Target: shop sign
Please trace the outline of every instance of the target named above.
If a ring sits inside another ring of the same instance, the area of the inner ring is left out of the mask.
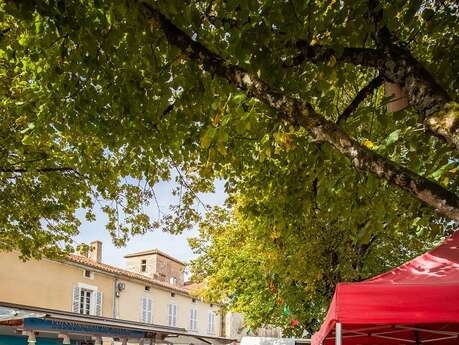
[[[139,338],[144,337],[145,332],[116,327],[85,323],[81,323],[70,320],[54,320],[35,318],[26,318],[24,321],[24,329],[26,330],[59,331],[73,333],[108,336],[123,337],[137,337]]]

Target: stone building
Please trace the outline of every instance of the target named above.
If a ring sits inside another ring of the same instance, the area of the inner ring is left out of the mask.
[[[185,264],[173,257],[156,249],[148,251],[125,255],[127,270],[102,263],[102,242],[96,241],[91,244],[91,249],[88,255],[71,255],[60,261],[45,259],[22,262],[15,253],[0,252],[0,306],[4,303],[32,308],[46,308],[54,311],[81,315],[96,320],[121,320],[143,326],[146,330],[153,327],[167,327],[168,331],[158,332],[165,335],[172,330],[182,336],[193,336],[195,340],[207,338],[222,343],[240,339],[245,333],[242,316],[234,313],[221,314],[218,304],[202,301],[192,291],[193,285],[185,282],[184,276]],[[129,339],[129,344],[142,344],[143,338]],[[113,344],[118,337],[108,337],[104,344]],[[38,345],[55,344],[41,339]],[[0,322],[0,345],[4,345],[2,339]],[[84,341],[80,344],[92,344],[90,339]],[[4,344],[11,344],[10,340]]]

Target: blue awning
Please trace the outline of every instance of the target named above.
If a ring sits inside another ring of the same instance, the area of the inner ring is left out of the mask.
[[[24,330],[51,331],[60,331],[64,333],[81,334],[90,334],[111,337],[141,338],[145,336],[145,332],[118,327],[84,323],[68,320],[62,320],[35,318],[25,318],[23,322]]]

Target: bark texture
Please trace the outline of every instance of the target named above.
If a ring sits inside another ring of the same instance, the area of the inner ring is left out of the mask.
[[[184,32],[178,28],[165,16],[150,5],[145,4],[149,11],[151,19],[161,28],[170,44],[177,47],[192,60],[201,63],[204,69],[213,74],[224,78],[241,90],[245,91],[250,97],[255,97],[279,112],[286,119],[294,125],[305,127],[317,141],[329,143],[350,159],[353,165],[358,169],[368,171],[398,187],[408,192],[425,203],[433,207],[441,214],[455,221],[459,221],[459,198],[439,185],[373,152],[361,145],[350,137],[335,124],[317,113],[310,104],[287,96],[281,92],[274,89],[251,73],[237,66],[226,63],[222,58],[191,38]]]
[[[431,133],[445,141],[459,152],[459,113],[457,108],[448,93],[436,82],[432,76],[411,54],[408,50],[391,45],[386,49],[385,54],[384,62],[379,68],[385,80],[399,84],[403,87],[407,94],[409,104],[413,106],[421,116],[425,126]]]
[[[337,61],[370,67],[379,67],[383,62],[383,51],[379,49],[366,48],[350,47],[343,48],[341,52],[336,52],[333,48],[320,45],[311,45],[302,40],[297,42],[296,43],[296,47],[300,52],[294,57],[292,65],[299,65],[306,61],[314,63],[328,61],[333,56]]]
[[[293,60],[292,65],[298,65],[306,61],[314,63],[327,61],[333,56],[337,61],[351,64],[377,68],[384,80],[401,85],[407,93],[409,104],[413,106],[420,115],[423,123],[428,131],[459,151],[459,113],[456,107],[453,112],[450,104],[454,103],[449,95],[425,68],[421,63],[414,58],[408,49],[394,44],[387,39],[385,48],[344,48],[342,52],[336,52],[333,48],[319,45],[312,46],[304,41],[297,42],[296,47],[299,51]]]

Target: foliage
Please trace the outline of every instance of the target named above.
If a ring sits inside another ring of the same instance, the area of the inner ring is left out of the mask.
[[[130,236],[158,228],[179,233],[197,222],[197,193],[211,191],[214,178],[224,179],[230,197],[228,211],[216,210],[202,226],[202,239],[194,244],[202,256],[195,267],[198,277],[209,280],[209,293],[230,300],[229,305],[246,312],[254,326],[264,322],[284,325],[286,320],[280,313],[280,297],[301,322],[298,330],[316,328],[336,281],[361,279],[390,267],[422,250],[453,224],[413,195],[390,184],[408,177],[402,174],[391,180],[355,168],[354,160],[310,134],[315,129],[298,126],[251,92],[234,85],[234,78],[224,78],[202,62],[204,58],[229,72],[244,69],[269,85],[280,99],[307,100],[325,119],[335,122],[361,89],[386,68],[365,66],[365,61],[347,61],[349,47],[380,49],[382,27],[396,34],[394,41],[427,67],[454,102],[459,86],[457,56],[453,53],[458,43],[458,7],[451,1],[381,1],[382,18],[374,22],[368,1],[141,1],[46,1],[0,2],[0,116],[0,249],[19,250],[24,258],[59,255],[70,250],[80,225],[74,211],[84,209],[90,221],[97,203],[109,217],[107,228],[119,246]],[[387,98],[380,88],[364,99],[340,127],[370,152],[411,170],[415,175],[436,182],[435,189],[448,192],[457,203],[457,151],[425,130],[422,119],[426,114],[416,105],[394,114],[386,112]],[[175,177],[181,186],[177,191],[180,200],[166,216],[154,217],[154,184]],[[298,62],[299,42],[307,42],[302,61]],[[184,34],[189,36],[188,49],[180,49]],[[334,53],[320,54],[322,47],[329,47]],[[412,191],[430,193],[408,184]],[[436,99],[425,93],[423,100]]]
[[[364,174],[354,174],[350,167],[335,169],[340,157],[330,150],[327,160],[319,161],[300,159],[294,155],[279,155],[250,173],[246,172],[238,183],[237,193],[229,197],[229,208],[214,208],[200,225],[200,236],[189,241],[198,257],[192,263],[193,280],[205,282],[206,289],[200,292],[205,299],[223,301],[226,308],[242,313],[245,317],[246,326],[252,329],[273,325],[282,327],[285,334],[300,336],[305,330],[311,334],[320,326],[337,283],[343,281],[359,281],[386,271],[431,248],[441,236],[451,232],[451,225],[439,223],[428,208],[405,198],[397,191],[379,186],[375,178]],[[299,320],[298,325],[292,326],[292,320]],[[318,177],[314,170],[322,171]]]

